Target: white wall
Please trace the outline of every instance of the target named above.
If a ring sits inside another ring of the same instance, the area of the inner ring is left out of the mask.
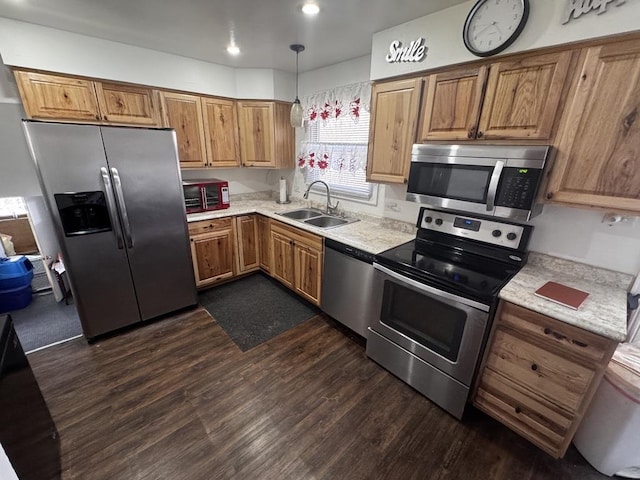
[[[19,480],[17,475],[10,462],[3,448],[0,445],[0,478],[4,480]]]
[[[375,79],[390,77],[478,59],[465,49],[462,37],[462,30],[467,15],[476,1],[471,0],[467,2],[374,34],[373,39],[370,78]],[[504,54],[573,42],[585,39],[638,30],[640,26],[640,0],[629,0],[617,7],[615,2],[609,3],[605,12],[600,15],[593,11],[563,25],[561,21],[568,0],[536,0],[530,2],[530,13],[528,21],[523,31],[513,44],[503,52]],[[405,45],[419,37],[425,37],[428,50],[426,58],[423,62],[390,64],[385,61],[385,57],[389,52],[389,45],[394,40],[400,40]]]
[[[213,170],[209,169],[182,170],[182,177],[184,180],[205,179],[217,178],[228,181],[229,187],[230,195],[234,195],[277,190],[278,180],[282,174],[288,175],[288,172],[282,173],[278,170],[254,168],[233,168],[231,169],[217,169]]]
[[[292,100],[294,93],[293,87],[286,96],[284,90],[292,85],[291,80],[295,75],[270,69],[239,69],[152,50],[50,28],[0,17],[0,53],[6,65],[44,70],[98,78],[235,98],[270,99]],[[274,85],[275,80],[285,82],[284,86]]]

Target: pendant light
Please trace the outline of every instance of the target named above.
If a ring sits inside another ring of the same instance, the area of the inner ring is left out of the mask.
[[[290,123],[293,128],[298,128],[303,126],[303,109],[301,105],[300,101],[298,97],[298,57],[299,53],[305,50],[304,45],[298,44],[292,44],[289,48],[296,53],[296,96],[291,108],[290,117]]]

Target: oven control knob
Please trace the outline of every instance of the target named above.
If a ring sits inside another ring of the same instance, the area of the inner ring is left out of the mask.
[[[496,237],[500,237],[502,234],[501,230],[497,230],[497,229],[492,231],[492,236],[498,238]]]
[[[427,223],[431,223],[433,219],[432,218],[431,216],[427,216],[425,219],[426,224]]]
[[[441,218],[438,218],[435,220],[435,224],[439,226],[443,224],[443,220]]]
[[[508,233],[507,236],[506,236],[508,240],[515,240],[517,237],[516,233],[512,232]]]

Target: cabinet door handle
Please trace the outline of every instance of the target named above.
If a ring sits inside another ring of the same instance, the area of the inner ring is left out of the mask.
[[[536,371],[538,370],[538,365],[534,363],[534,364],[531,365],[531,370]]]
[[[549,192],[546,194],[546,198],[548,199],[552,199],[554,195],[553,192]]]
[[[476,127],[473,127],[469,129],[467,136],[469,139],[474,138],[475,134]]]
[[[479,138],[483,137],[483,133],[482,131],[478,131],[477,134],[477,138]]]
[[[516,414],[520,414],[522,411],[522,409],[518,406],[516,407],[515,408],[515,412]]]

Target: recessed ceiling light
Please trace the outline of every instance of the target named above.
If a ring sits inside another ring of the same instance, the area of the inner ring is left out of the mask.
[[[240,50],[239,47],[233,44],[227,47],[227,52],[230,54],[235,56],[240,54]]]
[[[318,5],[314,3],[307,3],[302,6],[302,12],[308,15],[315,15],[319,13],[320,9]]]

